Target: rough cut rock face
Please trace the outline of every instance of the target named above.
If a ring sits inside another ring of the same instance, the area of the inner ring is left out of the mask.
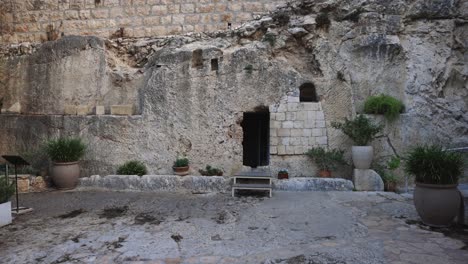
[[[283,7],[268,16],[251,22],[233,31],[160,38],[103,40],[93,37],[67,37],[40,45],[26,43],[0,48],[0,96],[2,103],[0,153],[24,152],[50,137],[62,135],[80,135],[89,143],[89,150],[83,162],[83,175],[113,173],[118,165],[130,159],[143,160],[154,174],[171,173],[172,163],[178,155],[188,155],[194,172],[208,164],[224,168],[225,175],[232,175],[242,168],[243,113],[261,108],[277,109],[299,96],[299,87],[305,83],[313,83],[320,101],[325,122],[304,117],[304,123],[315,120],[310,128],[296,120],[298,108],[281,110],[292,120],[274,120],[270,116],[270,123],[287,124],[294,127],[281,127],[281,135],[271,135],[278,146],[270,155],[272,172],[284,167],[288,168],[291,176],[314,176],[315,166],[300,153],[304,146],[327,145],[349,151],[352,143],[340,132],[331,128],[329,123],[361,112],[364,100],[370,95],[384,93],[402,100],[407,108],[397,121],[386,124],[385,135],[372,143],[378,160],[389,155],[402,154],[408,146],[429,141],[441,142],[446,146],[468,146],[468,68],[466,64],[468,40],[468,16],[466,1],[440,0],[422,1],[332,0],[328,1],[299,1]],[[133,116],[110,116],[112,106]],[[346,167],[333,174],[350,178],[351,170]],[[308,140],[314,128],[320,128],[320,139]],[[279,155],[280,141],[286,151]],[[281,111],[275,118],[284,118]]]

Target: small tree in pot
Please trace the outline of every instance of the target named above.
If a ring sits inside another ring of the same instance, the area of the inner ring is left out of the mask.
[[[322,147],[316,147],[307,151],[306,154],[308,156],[315,162],[319,170],[319,177],[331,178],[331,171],[336,169],[337,165],[342,164],[346,164],[343,157],[344,151],[337,149],[326,150]]]
[[[9,183],[7,178],[5,177],[1,177],[0,180],[0,226],[8,225],[12,222],[11,209],[11,204],[10,200],[11,196],[15,193],[14,183]]]
[[[176,175],[183,176],[188,175],[189,173],[189,159],[187,158],[177,158],[175,162],[174,161],[173,169]]]
[[[450,225],[456,216],[461,202],[461,197],[457,188],[459,178],[462,173],[464,163],[461,154],[443,150],[440,146],[434,145],[416,146],[410,150],[405,158],[405,172],[415,176],[415,181],[416,185],[414,193],[414,203],[417,211],[424,223],[430,226],[439,227],[444,227]]]
[[[376,125],[372,123],[370,119],[363,115],[358,115],[357,117],[351,120],[347,119],[347,117],[343,123],[336,122],[332,122],[332,127],[340,130],[354,141],[356,145],[352,147],[352,157],[354,166],[358,169],[369,169],[371,165],[373,157],[373,150],[372,146],[368,146],[368,143],[374,139],[378,133],[382,132],[383,126],[381,125]]]
[[[48,141],[46,145],[46,151],[53,162],[52,173],[52,179],[58,189],[74,189],[77,185],[80,174],[79,161],[85,154],[86,147],[80,138],[60,138],[58,139]]]

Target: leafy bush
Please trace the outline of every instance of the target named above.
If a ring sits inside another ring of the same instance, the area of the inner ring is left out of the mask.
[[[358,115],[355,119],[351,120],[345,118],[345,121],[342,123],[336,122],[332,122],[332,127],[339,129],[345,134],[349,137],[359,146],[366,146],[369,142],[375,138],[377,134],[381,132],[384,126],[373,124],[370,119],[369,119],[363,115]]]
[[[344,151],[342,150],[337,149],[327,150],[321,147],[316,147],[307,151],[306,154],[308,156],[314,161],[320,170],[334,170],[338,164],[346,164],[343,157]]]
[[[201,175],[206,176],[221,176],[223,175],[223,171],[220,169],[213,167],[212,167],[209,165],[207,165],[205,169],[205,170],[200,169],[199,171]]]
[[[53,161],[58,162],[74,162],[79,160],[83,157],[85,153],[86,147],[80,138],[60,138],[55,140],[51,140],[46,143],[46,151],[48,155]]]
[[[188,158],[178,158],[174,163],[174,167],[184,167],[189,166],[189,162]]]
[[[401,159],[395,156],[392,156],[386,163],[385,165],[381,165],[376,167],[375,170],[381,177],[386,187],[390,184],[397,184],[400,180],[400,179],[393,171],[400,167],[401,161]]]
[[[397,118],[399,114],[403,112],[405,107],[403,103],[397,99],[387,95],[372,96],[366,99],[364,106],[364,112],[367,114],[382,114],[389,120],[393,120]]]
[[[8,183],[6,177],[0,177],[0,204],[4,203],[9,201],[11,197],[15,192],[15,190],[14,183]]]
[[[462,173],[464,162],[460,153],[447,151],[443,150],[442,147],[435,145],[425,145],[423,146],[418,146],[411,149],[407,154],[405,158],[405,172],[416,177],[415,179],[417,183],[436,184],[457,184],[459,178]]]
[[[132,161],[130,161],[126,162],[118,168],[117,173],[119,175],[136,175],[140,176],[148,174],[147,173],[147,169],[145,165],[142,162],[134,160]]]

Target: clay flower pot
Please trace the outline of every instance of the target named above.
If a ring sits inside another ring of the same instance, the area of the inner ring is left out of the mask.
[[[352,146],[352,157],[353,163],[356,169],[369,169],[371,165],[373,158],[373,147],[371,146]]]
[[[78,161],[74,162],[54,162],[52,170],[52,177],[53,181],[57,188],[62,190],[71,189],[75,188],[78,184],[80,173],[79,162]]]
[[[461,202],[461,198],[457,186],[458,184],[441,185],[437,184],[425,184],[416,182],[416,185],[414,193],[414,203],[417,211],[423,222],[429,226],[438,227],[445,227],[449,226],[457,215]]]
[[[329,170],[320,170],[319,172],[319,176],[322,178],[331,178],[331,171]]]
[[[176,175],[181,176],[185,176],[189,174],[189,166],[184,166],[186,167],[173,167],[173,169]]]
[[[288,179],[289,177],[288,173],[278,173],[278,179]]]

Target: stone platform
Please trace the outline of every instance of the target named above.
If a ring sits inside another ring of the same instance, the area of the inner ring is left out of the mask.
[[[105,176],[93,175],[93,176],[80,179],[80,188],[101,188],[113,190],[159,191],[179,191],[202,192],[229,192],[232,184],[232,177],[208,176],[186,176],[182,177],[173,175],[146,175],[142,176],[130,175],[111,175]],[[305,177],[303,178],[294,178],[287,180],[281,180],[273,179],[273,189],[284,191],[349,191],[353,190],[353,183],[348,180],[337,178],[313,178]]]

